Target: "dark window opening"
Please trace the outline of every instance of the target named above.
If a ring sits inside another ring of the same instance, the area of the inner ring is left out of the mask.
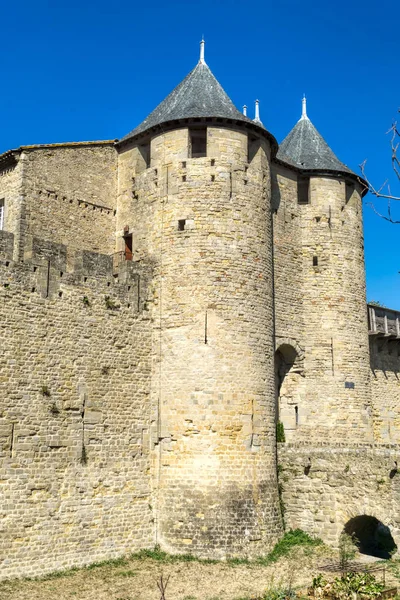
[[[186,219],[180,219],[182,220],[178,220],[178,230],[180,231],[184,231],[185,229]]]
[[[192,158],[207,157],[207,128],[202,128],[200,129],[189,129],[189,154]]]
[[[317,256],[313,256],[313,266],[318,266],[318,258]]]
[[[132,241],[132,234],[128,234],[124,236],[125,246],[124,252],[125,254],[125,260],[132,261],[133,253],[132,248],[133,250]]]
[[[150,143],[146,143],[148,144],[143,144],[138,146],[139,151],[147,168],[151,167],[150,166],[151,158],[150,147]]]
[[[260,139],[249,135],[248,138],[248,157],[247,159],[250,164],[256,155],[260,147]]]
[[[350,200],[353,194],[355,188],[354,183],[350,182],[346,182],[345,187],[346,202],[347,204]]]
[[[305,205],[305,204],[309,204],[310,201],[309,196],[309,177],[299,176],[298,179],[297,191],[298,199],[298,204]]]
[[[299,419],[298,406],[295,406],[295,422],[296,428],[299,424]]]

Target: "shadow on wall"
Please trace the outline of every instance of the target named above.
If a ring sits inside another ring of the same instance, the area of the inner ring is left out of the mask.
[[[302,370],[299,361],[299,356],[295,348],[288,344],[280,345],[275,354],[275,388],[277,407],[278,419],[282,424],[286,433],[292,436],[300,423],[301,404],[303,379],[301,375]],[[287,441],[291,441],[289,436]]]
[[[397,549],[397,547],[392,536],[389,528],[376,518],[368,515],[360,515],[349,520],[344,528],[344,532],[350,535],[354,535],[358,541],[357,543],[360,553],[388,560]]]

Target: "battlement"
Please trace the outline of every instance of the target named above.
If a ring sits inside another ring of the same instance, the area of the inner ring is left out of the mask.
[[[39,294],[42,298],[61,298],[73,288],[82,295],[82,301],[89,306],[92,300],[97,300],[103,295],[104,307],[113,310],[130,309],[140,313],[146,308],[148,299],[148,287],[151,271],[148,267],[137,262],[124,260],[122,255],[116,264],[114,255],[101,254],[85,250],[73,253],[74,263],[71,271],[67,260],[68,250],[65,245],[33,237],[31,249],[21,262],[13,261],[14,234],[0,230],[0,285],[10,291],[15,287],[31,293]]]

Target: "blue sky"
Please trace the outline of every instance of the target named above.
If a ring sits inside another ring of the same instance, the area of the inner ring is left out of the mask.
[[[0,97],[0,152],[25,144],[120,138],[132,129],[181,81],[198,60],[198,43],[203,33],[206,40],[206,61],[237,107],[248,104],[252,116],[254,100],[259,97],[262,121],[280,142],[300,117],[302,94],[307,93],[309,117],[339,158],[358,173],[361,161],[367,158],[367,176],[378,185],[389,177],[392,181],[392,192],[396,191],[396,181],[391,172],[388,130],[400,106],[400,84],[397,33],[400,22],[400,6],[395,0],[339,0],[328,2],[281,0],[254,0],[248,3],[230,0],[168,1],[139,2],[124,0],[112,3],[101,0],[57,2],[23,0],[2,5],[2,87]],[[364,212],[368,297],[400,310],[400,258],[398,250],[400,227],[383,222],[366,206]],[[384,211],[385,203],[377,201],[377,207]],[[396,213],[400,220],[400,201]]]

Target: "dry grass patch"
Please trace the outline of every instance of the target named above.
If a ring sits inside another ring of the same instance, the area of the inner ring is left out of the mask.
[[[171,556],[158,550],[141,552],[130,557],[90,565],[86,568],[54,573],[38,579],[8,581],[0,583],[0,600],[159,600],[160,596],[157,584],[161,576],[170,577],[165,596],[167,600],[247,600],[264,594],[267,589],[282,587],[305,587],[309,585],[313,575],[318,573],[321,564],[332,556],[332,551],[325,546],[300,532],[289,532],[270,554],[255,560],[232,559],[224,562],[199,560],[192,556]]]

